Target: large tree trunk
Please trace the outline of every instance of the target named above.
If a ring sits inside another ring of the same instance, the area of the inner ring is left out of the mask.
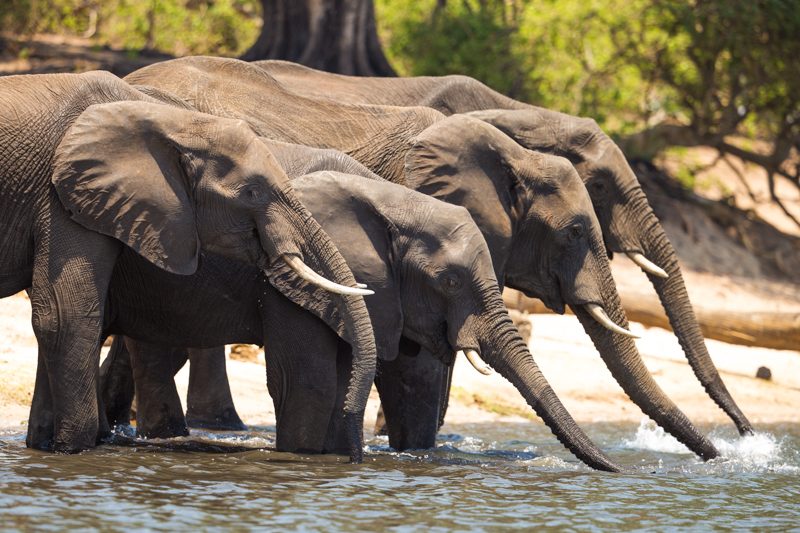
[[[373,0],[261,0],[264,23],[260,35],[254,45],[241,58],[245,60],[278,59],[293,61],[317,69],[349,75],[372,76],[395,76],[394,71],[384,55],[377,36]]]

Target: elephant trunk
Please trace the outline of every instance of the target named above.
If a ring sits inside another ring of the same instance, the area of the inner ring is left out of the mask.
[[[518,389],[528,403],[543,420],[562,444],[587,465],[599,470],[614,472],[620,472],[621,468],[610,460],[589,438],[580,428],[564,407],[534,361],[532,356],[507,313],[503,312],[491,321],[490,334],[481,341],[481,355],[484,360]]]
[[[585,306],[571,306],[615,379],[634,403],[647,415],[691,450],[705,460],[711,459],[717,456],[718,452],[710,441],[705,437],[664,393],[651,376],[631,338],[610,331],[597,322]],[[605,311],[611,320],[627,329],[628,325],[607,261],[597,263]],[[598,237],[593,247],[598,250],[603,250]]]
[[[644,197],[644,193],[640,193],[642,197],[637,199],[639,212],[645,213],[642,223],[637,226],[642,229],[641,242],[645,256],[666,271],[668,277],[664,278],[648,273],[649,278],[654,287],[665,310],[672,328],[679,341],[691,367],[708,394],[734,422],[740,435],[753,434],[752,425],[737,405],[724,384],[709,354],[698,322],[693,310],[682,276],[675,251],[658,221]]]
[[[345,329],[343,333],[351,345],[353,353],[353,364],[345,398],[344,407],[351,462],[360,463],[363,458],[363,419],[370,390],[375,376],[377,353],[372,327],[367,308],[362,296],[353,294],[327,293],[336,303]],[[277,247],[279,254],[291,249],[292,244],[310,268],[336,283],[346,287],[354,287],[358,285],[346,262],[330,238],[297,198],[289,187],[283,191],[283,202],[273,202],[280,214],[272,213],[269,218],[274,221],[283,218],[286,223],[280,225],[285,228],[296,228],[294,236],[282,234]],[[286,205],[289,209],[283,209],[281,205]],[[288,238],[293,242],[287,246]]]

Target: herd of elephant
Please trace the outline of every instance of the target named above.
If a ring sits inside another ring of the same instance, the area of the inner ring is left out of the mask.
[[[0,77],[0,298],[28,290],[39,356],[27,436],[28,447],[63,452],[83,451],[108,438],[114,425],[127,422],[135,393],[138,433],[146,438],[188,435],[187,426],[242,430],[225,373],[225,343],[264,344],[268,389],[276,409],[278,450],[317,453],[348,453],[352,462],[362,461],[364,410],[373,381],[380,393],[390,445],[399,450],[432,447],[446,410],[454,359],[462,351],[481,372],[488,365],[512,383],[565,447],[593,469],[621,470],[575,423],[543,376],[506,310],[500,293],[505,285],[540,299],[557,313],[570,306],[618,383],[643,412],[706,461],[719,452],[655,383],[636,348],[609,268],[612,253],[626,254],[648,274],[698,380],[744,435],[753,428],[729,394],[709,356],[683,282],[676,255],[621,150],[591,121],[513,101],[469,77],[359,78],[321,72],[288,62],[187,57],[150,65],[121,79],[107,72]],[[172,377],[187,361],[191,361],[187,411],[185,416]],[[101,369],[100,347],[110,334],[116,337]]]

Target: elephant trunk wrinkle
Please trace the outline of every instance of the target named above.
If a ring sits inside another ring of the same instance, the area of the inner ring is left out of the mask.
[[[689,420],[666,395],[655,382],[643,362],[632,339],[611,333],[596,322],[586,309],[579,308],[572,309],[589,335],[615,379],[629,397],[642,411],[696,454],[706,460],[716,457],[718,452],[711,442],[702,434],[695,427]],[[627,323],[621,310],[621,306],[617,305],[608,309],[615,322]]]
[[[583,462],[595,469],[612,472],[619,472],[623,470],[607,457],[589,438],[577,424],[564,407],[534,361],[532,356],[506,312],[494,321],[491,336],[486,337],[481,348],[483,359],[518,389],[528,403],[542,419],[561,443]],[[497,346],[508,347],[495,354]]]
[[[675,251],[661,227],[654,223],[643,240],[646,254],[665,269],[670,278],[665,279],[649,274],[648,276],[656,291],[674,332],[694,373],[708,394],[723,411],[732,419],[741,435],[753,434],[752,425],[736,403],[722,380],[708,352],[702,332],[689,299]]]

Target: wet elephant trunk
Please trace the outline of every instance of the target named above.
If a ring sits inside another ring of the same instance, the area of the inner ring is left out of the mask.
[[[363,438],[363,417],[375,373],[377,354],[371,322],[362,296],[326,293],[338,303],[337,307],[342,316],[346,336],[353,350],[353,364],[344,404],[348,440],[351,446],[350,455],[352,462],[361,462],[363,454],[362,446]],[[289,206],[289,210],[282,210],[282,216],[289,221],[283,228],[300,228],[298,238],[292,240],[299,249],[304,261],[317,272],[336,283],[350,287],[356,287],[356,281],[344,259],[329,237],[292,192],[285,192],[285,203]],[[285,244],[289,238],[285,233],[278,239]],[[282,217],[274,214],[270,217],[273,221]],[[277,247],[279,252],[284,251]]]
[[[740,434],[744,435],[753,433],[752,426],[733,399],[722,380],[708,352],[699,324],[695,315],[683,280],[675,251],[649,206],[641,212],[646,213],[645,220],[637,226],[644,229],[641,241],[645,257],[659,266],[667,272],[669,278],[663,279],[651,274],[647,274],[657,293],[675,333],[694,373],[709,395],[717,404],[734,422]]]
[[[666,395],[653,379],[631,338],[611,332],[596,321],[583,306],[571,306],[589,336],[615,379],[634,403],[647,415],[691,450],[705,460],[711,459],[717,456],[718,452],[710,441],[696,429],[691,422]],[[607,263],[599,266],[602,295],[604,302],[604,308],[611,320],[627,329],[628,324]]]
[[[609,459],[588,437],[579,427],[564,407],[534,361],[532,356],[507,313],[498,313],[497,317],[491,324],[490,332],[481,343],[481,354],[483,359],[518,389],[528,403],[544,421],[561,443],[586,464],[598,470],[617,472],[621,469]]]

